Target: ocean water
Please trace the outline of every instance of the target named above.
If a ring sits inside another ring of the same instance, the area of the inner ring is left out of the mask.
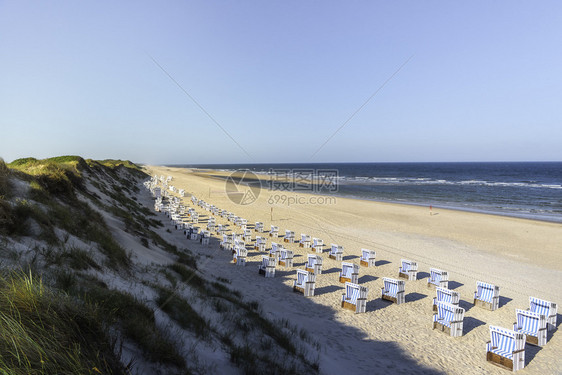
[[[488,163],[330,163],[294,164],[210,164],[200,165],[186,164],[173,166],[180,167],[216,169],[226,171],[245,169],[258,174],[266,174],[273,176],[285,174],[299,178],[309,173],[325,181],[336,182],[318,193],[370,200],[429,206],[519,217],[562,223],[562,162],[490,162]]]

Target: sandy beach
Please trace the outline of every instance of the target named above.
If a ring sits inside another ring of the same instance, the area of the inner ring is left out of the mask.
[[[307,298],[291,291],[296,269],[302,268],[311,250],[282,242],[282,238],[272,240],[295,252],[295,266],[291,269],[278,268],[273,279],[265,279],[256,272],[262,253],[250,250],[247,267],[232,266],[230,252],[220,250],[216,235],[208,248],[187,239],[178,231],[171,236],[177,244],[187,247],[200,256],[199,268],[205,274],[227,278],[249,301],[258,300],[266,313],[273,319],[286,319],[304,330],[322,345],[320,368],[321,374],[371,374],[375,373],[442,374],[506,374],[504,370],[485,361],[485,344],[489,339],[489,324],[511,329],[515,320],[515,308],[526,309],[532,296],[558,303],[562,303],[562,225],[552,223],[433,208],[403,205],[275,191],[261,190],[256,202],[246,205],[239,205],[232,202],[225,193],[225,181],[208,173],[177,168],[144,166],[149,175],[174,176],[171,185],[187,191],[183,203],[193,208],[190,199],[191,195],[246,219],[250,225],[260,220],[268,231],[271,225],[279,226],[281,237],[287,229],[294,231],[297,238],[303,233],[323,239],[328,248],[333,243],[344,246],[344,260],[358,264],[362,248],[376,250],[376,267],[360,267],[358,283],[368,288],[367,313],[357,314],[339,307],[344,286],[337,279],[342,263],[323,254],[323,273],[316,278],[316,296]],[[436,290],[426,287],[430,266],[449,271],[449,287],[461,294],[461,306],[466,310],[463,336],[454,338],[432,329],[432,300]],[[526,345],[526,367],[519,373],[538,374],[557,374],[562,372],[562,337],[558,329],[549,333],[548,342],[543,348]],[[417,281],[406,281],[406,304],[397,305],[381,300],[382,277],[397,278],[401,258],[417,261],[420,270]],[[477,280],[500,285],[500,308],[493,312],[472,305]],[[197,207],[204,223],[208,213]],[[227,220],[219,217],[217,223],[228,224]],[[268,237],[266,248],[270,248],[272,239]],[[558,313],[558,325],[562,319]]]

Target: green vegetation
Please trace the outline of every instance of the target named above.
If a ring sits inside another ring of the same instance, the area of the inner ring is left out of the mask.
[[[201,373],[194,348],[185,359],[176,342],[170,335],[171,329],[186,330],[209,344],[219,342],[234,364],[246,373],[287,374],[318,371],[318,367],[307,360],[302,348],[292,341],[294,337],[310,343],[305,331],[290,327],[288,321],[273,322],[265,318],[257,301],[244,301],[241,293],[230,288],[231,281],[222,277],[210,281],[198,270],[197,259],[188,249],[179,249],[154,231],[163,225],[151,210],[138,203],[135,196],[141,179],[148,177],[140,167],[128,161],[112,160],[95,161],[74,156],[63,156],[43,160],[31,158],[19,159],[7,165],[0,158],[0,235],[3,258],[9,264],[26,264],[45,279],[45,285],[37,278],[19,274],[0,278],[0,363],[0,374],[99,373],[122,373],[127,372],[114,353],[120,352],[117,342],[133,343],[146,361],[163,364],[169,373],[190,373],[190,368]],[[173,255],[174,263],[163,265],[133,265],[130,254],[117,242],[104,218],[106,213],[121,221],[126,232],[137,237],[139,242],[150,251],[157,247]],[[101,274],[116,279],[115,286],[130,282],[130,289],[139,295],[155,297],[146,301],[122,290],[111,289],[94,275]],[[26,250],[9,247],[9,241],[26,243],[28,237],[41,242]],[[157,324],[154,309],[170,318],[170,324],[163,327]],[[151,272],[157,273],[161,283],[156,285]],[[188,291],[189,300],[178,292]]]
[[[128,293],[115,290],[111,290],[103,287],[90,287],[84,283],[81,290],[86,299],[96,303],[100,310],[104,312],[114,323],[119,325],[123,330],[125,336],[134,341],[143,351],[149,360],[169,364],[181,368],[185,368],[186,364],[184,359],[178,352],[175,346],[159,329],[156,325],[153,311],[144,304]]]
[[[99,308],[93,305],[76,301],[62,294],[53,291],[31,275],[14,273],[0,278],[0,374],[93,374],[97,373],[124,374],[125,370],[114,353],[114,345],[106,334],[106,328],[102,322]]]
[[[10,192],[8,179],[10,174],[10,171],[8,167],[2,158],[0,158],[0,199],[4,199],[9,193]]]
[[[157,287],[158,297],[156,301],[160,308],[165,312],[184,329],[194,332],[196,336],[205,338],[209,336],[211,332],[209,323],[198,314],[185,299],[182,298],[172,290],[167,288]]]

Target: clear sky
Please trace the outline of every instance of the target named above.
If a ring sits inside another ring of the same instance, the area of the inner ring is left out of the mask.
[[[50,2],[0,1],[0,156],[8,161],[27,156],[41,158],[72,153],[95,159],[120,158],[146,163],[340,162],[449,161],[562,161],[562,1],[314,1],[308,0],[242,1],[56,1]],[[343,125],[322,149],[317,150]]]

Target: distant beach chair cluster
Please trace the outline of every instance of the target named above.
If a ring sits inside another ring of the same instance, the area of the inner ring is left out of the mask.
[[[310,249],[314,254],[307,254],[303,269],[296,269],[292,290],[307,297],[314,297],[317,277],[331,277],[323,274],[323,261],[324,243],[322,239],[300,233],[300,240],[295,238],[295,232],[286,228],[283,243],[275,242],[280,236],[279,226],[271,225],[267,236],[262,222],[255,222],[253,228],[248,225],[248,220],[214,206],[194,196],[189,199],[193,207],[184,206],[182,199],[187,192],[170,185],[173,177],[155,176],[144,184],[155,200],[154,209],[168,216],[177,230],[183,230],[187,239],[199,241],[203,246],[210,246],[216,239],[221,249],[232,252],[232,264],[246,266],[249,248],[262,254],[257,273],[268,278],[274,278],[277,266],[287,269],[293,269],[294,251],[283,246],[297,246],[303,249]],[[530,296],[528,309],[515,309],[515,320],[512,330],[495,326],[489,326],[490,340],[486,345],[486,360],[514,372],[525,367],[525,343],[540,346],[546,345],[549,332],[557,327],[557,304]],[[432,301],[432,328],[453,337],[463,336],[465,309],[460,307],[461,297],[458,291],[449,289],[449,272],[436,268],[429,268],[427,288],[435,288],[435,296]],[[359,275],[361,268],[376,267],[376,250],[362,249],[358,264],[343,261],[344,246],[332,243],[329,248],[328,258],[342,263],[337,280],[345,286],[341,298],[341,307],[356,313],[367,313],[368,287],[359,284]],[[417,261],[401,259],[396,279],[382,276],[381,299],[400,305],[406,303],[406,282],[417,282],[419,269]],[[500,308],[500,287],[494,284],[477,280],[472,302],[474,306],[494,311]],[[200,220],[207,215],[205,230],[201,228]],[[210,214],[201,215],[196,211],[197,206]],[[216,218],[221,218],[233,224],[218,223]],[[271,247],[267,248],[268,236],[271,240]],[[252,240],[252,229],[256,235]],[[177,193],[180,197],[170,194]]]

